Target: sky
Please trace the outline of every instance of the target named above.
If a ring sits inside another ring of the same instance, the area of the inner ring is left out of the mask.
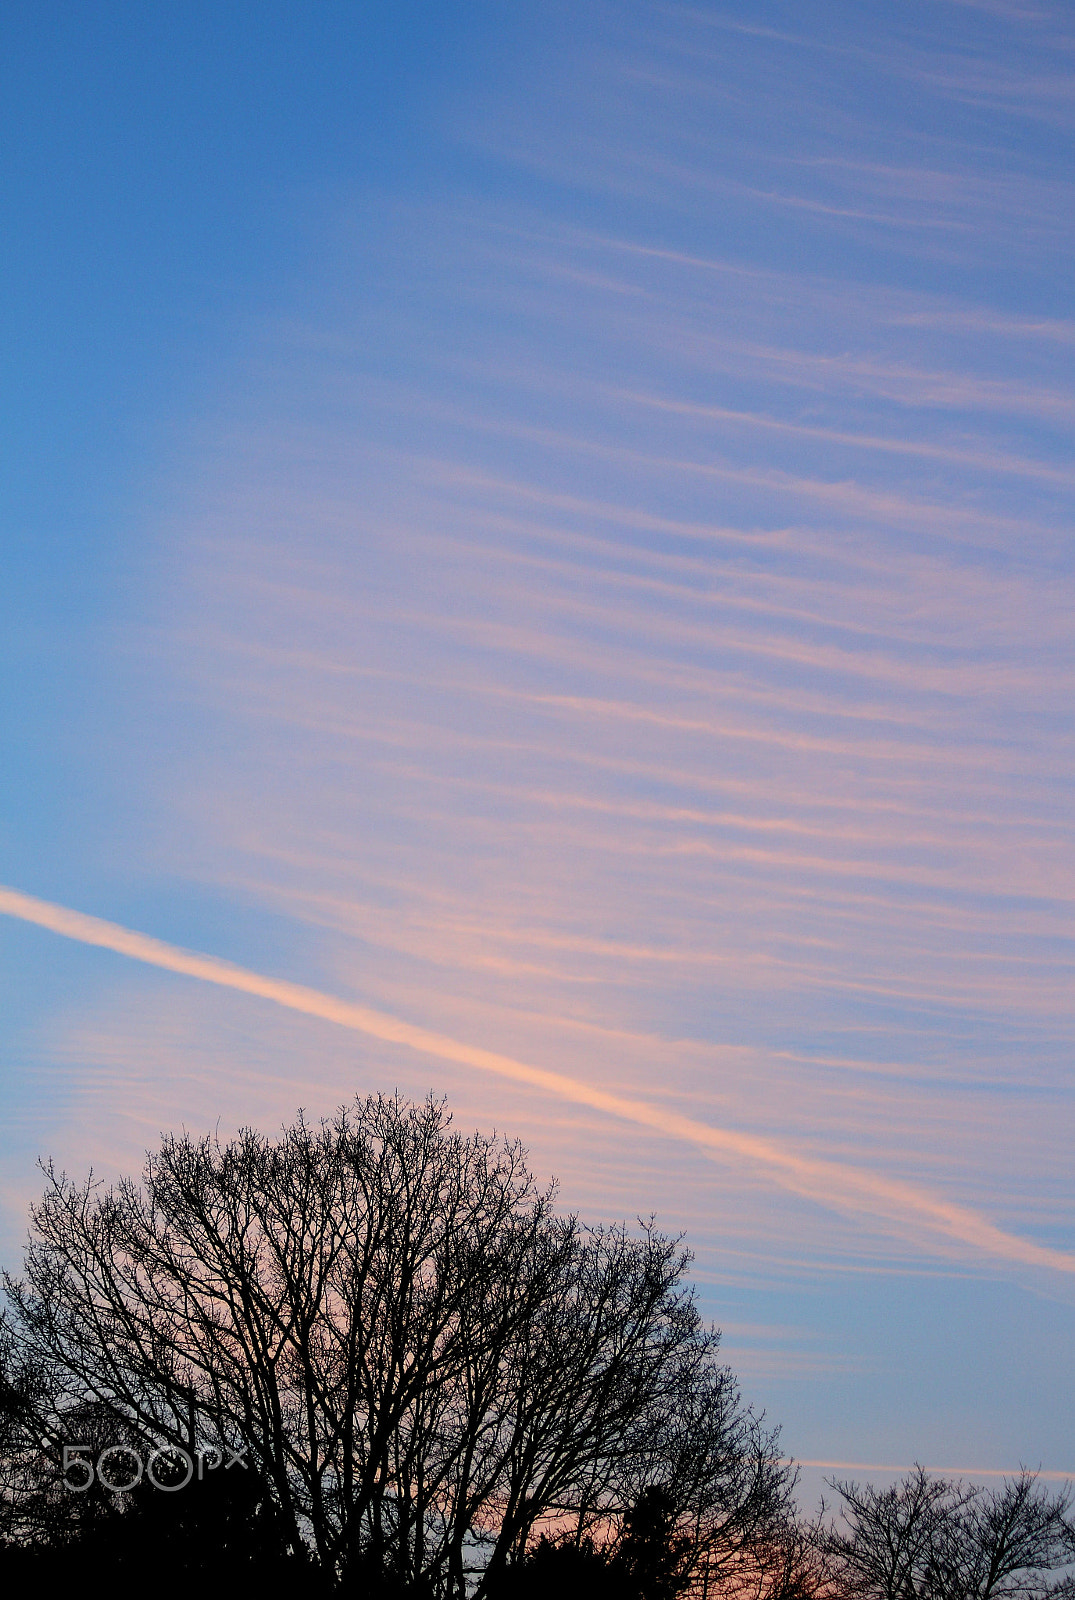
[[[536,1172],[588,1220],[650,1217],[691,1244],[699,1296],[751,1401],[780,1425],[809,1499],[826,1476],[921,1463],[952,1471],[1075,1473],[1075,1078],[1075,715],[1073,167],[1075,12],[1050,0],[645,3],[139,4],[7,0],[0,23],[3,411],[0,475],[0,1259],[16,1267],[43,1156],[78,1174],[134,1172],[163,1129],[271,1128],[376,1089],[447,1096],[458,1126],[522,1137]]]

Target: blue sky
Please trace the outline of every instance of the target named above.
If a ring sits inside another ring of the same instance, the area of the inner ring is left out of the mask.
[[[461,1121],[518,1133],[586,1215],[656,1214],[695,1246],[699,1289],[745,1385],[802,1460],[1069,1471],[1072,1422],[1073,692],[1071,150],[1075,32],[1065,7],[946,1],[924,5],[696,5],[8,6],[1,40],[6,398],[0,480],[4,780],[0,794],[4,1259],[15,1261],[38,1157],[128,1171],[163,1126],[268,1125],[375,1087],[447,1092]],[[213,958],[193,976],[181,959],[118,928]]]

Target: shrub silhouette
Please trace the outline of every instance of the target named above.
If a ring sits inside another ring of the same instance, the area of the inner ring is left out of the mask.
[[[95,1485],[81,1498],[77,1517],[33,1543],[0,1547],[0,1579],[12,1594],[66,1588],[93,1597],[144,1590],[162,1597],[191,1595],[211,1587],[214,1592],[240,1594],[255,1585],[269,1595],[282,1583],[297,1600],[312,1600],[326,1591],[319,1574],[307,1559],[288,1550],[277,1512],[256,1477],[238,1472],[194,1481],[175,1493],[163,1492],[144,1482],[126,1494],[113,1495]]]

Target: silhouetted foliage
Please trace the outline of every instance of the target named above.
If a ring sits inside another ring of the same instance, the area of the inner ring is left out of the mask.
[[[591,1536],[551,1538],[546,1534],[518,1560],[501,1572],[488,1590],[491,1600],[541,1600],[553,1594],[559,1600],[668,1600],[675,1600],[690,1584],[691,1539],[679,1529],[673,1502],[662,1490],[646,1489],[605,1543],[599,1545]]]
[[[295,1597],[314,1597],[324,1591],[317,1572],[305,1558],[287,1551],[276,1523],[276,1512],[255,1480],[237,1475],[219,1482],[193,1482],[181,1493],[170,1495],[144,1484],[121,1496],[94,1489],[79,1499],[79,1514],[35,1542],[0,1546],[0,1584],[6,1580],[9,1593],[67,1587],[81,1594],[113,1593],[120,1584],[133,1592],[146,1589],[159,1596],[189,1594],[212,1587],[213,1592],[244,1592],[253,1584],[270,1593],[282,1582]]]
[[[641,1600],[674,1600],[685,1588],[690,1576],[691,1538],[679,1528],[674,1501],[666,1491],[648,1487],[624,1518],[623,1532],[612,1557],[612,1564],[627,1593]]]
[[[559,1600],[617,1600],[621,1592],[615,1583],[606,1551],[596,1545],[591,1537],[553,1539],[543,1534],[534,1546],[521,1557],[500,1571],[486,1589],[491,1600],[544,1600],[548,1596],[557,1596]]]

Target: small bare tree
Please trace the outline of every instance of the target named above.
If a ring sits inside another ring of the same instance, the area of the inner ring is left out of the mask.
[[[1034,1474],[1024,1471],[994,1490],[932,1476],[919,1466],[899,1483],[885,1490],[838,1481],[831,1485],[841,1497],[844,1528],[829,1525],[822,1540],[841,1592],[874,1600],[1039,1600],[1071,1585],[1061,1574],[1075,1559],[1075,1533],[1070,1516],[1071,1492],[1047,1493]]]
[[[1070,1490],[1049,1495],[1034,1474],[1025,1470],[993,1490],[979,1489],[969,1496],[955,1516],[942,1522],[935,1542],[930,1577],[931,1590],[938,1600],[1043,1600],[1057,1588],[1073,1589],[1070,1578],[1057,1582],[1055,1573],[1075,1562],[1075,1528],[1070,1517],[1072,1502]]]
[[[170,1136],[147,1160],[142,1183],[74,1184],[49,1169],[46,1194],[34,1210],[23,1278],[6,1280],[22,1360],[43,1364],[59,1377],[51,1425],[58,1438],[72,1409],[100,1405],[157,1443],[247,1452],[267,1483],[293,1548],[310,1547],[331,1579],[373,1569],[442,1596],[480,1592],[550,1523],[614,1531],[647,1487],[659,1488],[690,1538],[693,1565],[731,1563],[786,1516],[790,1477],[771,1434],[743,1403],[683,1280],[690,1256],[652,1227],[589,1229],[553,1210],[553,1190],[536,1188],[518,1144],[452,1133],[443,1105],[371,1096],[313,1128],[302,1117],[275,1141],[248,1130],[229,1143]]]

